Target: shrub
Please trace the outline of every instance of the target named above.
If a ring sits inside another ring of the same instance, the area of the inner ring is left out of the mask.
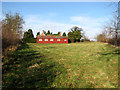
[[[29,29],[28,31],[24,33],[24,35],[23,39],[22,39],[24,43],[36,43],[36,37],[35,39],[32,31],[32,29]]]
[[[10,46],[14,46],[21,43],[21,41],[22,33],[21,35],[22,30],[22,26],[24,23],[23,19],[21,18],[23,17],[19,17],[21,16],[17,13],[13,15],[9,13],[8,12],[5,16],[5,19],[4,19],[0,22],[2,26],[1,25],[2,31],[2,52],[4,56],[6,52],[7,53],[6,51],[5,53],[5,49],[10,48]]]

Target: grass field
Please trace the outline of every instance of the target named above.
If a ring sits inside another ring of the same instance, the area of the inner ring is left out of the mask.
[[[63,44],[43,44],[31,43],[25,44],[19,47],[18,50],[13,53],[11,52],[7,55],[9,55],[9,59],[6,58],[4,63],[3,64],[3,87],[22,88],[34,88],[45,87],[66,88],[117,88],[118,86],[118,56],[120,52],[116,47],[113,47],[107,44],[98,42],[85,42],[81,43]]]

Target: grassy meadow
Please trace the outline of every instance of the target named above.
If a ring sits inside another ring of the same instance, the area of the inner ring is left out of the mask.
[[[105,43],[95,42],[83,42],[79,43],[61,44],[46,44],[28,43],[21,46],[14,52],[9,52],[8,56],[10,57],[4,60],[3,67],[3,87],[10,88],[38,88],[42,87],[67,88],[117,88],[118,86],[118,55],[120,54],[120,50],[118,50],[118,48],[111,46]]]

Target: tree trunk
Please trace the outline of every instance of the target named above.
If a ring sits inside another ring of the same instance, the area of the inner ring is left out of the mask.
[[[118,39],[118,33],[116,28],[115,33],[116,33],[115,36],[116,40],[115,45],[117,45]]]

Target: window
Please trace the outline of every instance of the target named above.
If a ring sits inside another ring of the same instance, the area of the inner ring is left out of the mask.
[[[39,39],[39,41],[42,41],[42,39]]]
[[[57,41],[60,41],[60,39],[57,39]]]
[[[65,38],[64,41],[67,41]]]
[[[53,41],[53,39],[50,39],[50,41]]]
[[[48,41],[48,39],[43,40],[46,41]]]

